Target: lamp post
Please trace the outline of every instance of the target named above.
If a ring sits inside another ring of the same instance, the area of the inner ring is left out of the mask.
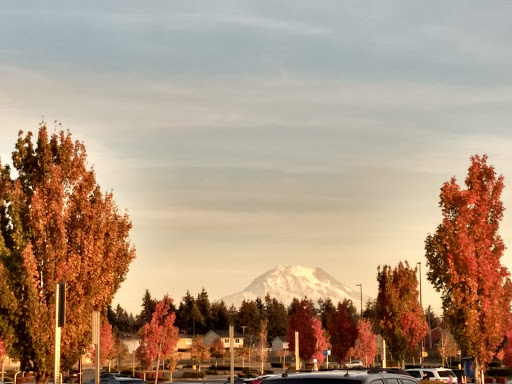
[[[422,303],[422,281],[421,266],[421,262],[418,262],[417,264],[419,267],[419,287],[420,305],[423,310]]]
[[[362,299],[362,284],[359,284],[355,285],[360,287],[360,316],[362,317],[363,300]]]
[[[422,281],[421,266],[421,262],[416,263],[419,267],[419,292],[420,306],[423,313],[422,298]],[[422,338],[421,343],[420,361],[420,365],[422,369],[423,368],[424,348],[424,338]]]

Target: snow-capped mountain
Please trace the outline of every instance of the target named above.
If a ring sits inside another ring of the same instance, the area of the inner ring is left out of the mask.
[[[360,306],[360,290],[356,287],[351,288],[341,283],[326,272],[319,268],[310,268],[296,265],[285,267],[280,266],[268,271],[255,279],[249,286],[242,291],[229,296],[221,298],[228,306],[233,304],[238,308],[243,300],[254,300],[258,297],[263,299],[267,293],[273,298],[275,298],[287,305],[295,298],[301,299],[305,297],[313,300],[316,305],[317,300],[321,298],[326,299],[328,296],[336,306],[338,301],[342,301],[347,298],[352,300],[356,306]],[[363,305],[369,298],[363,295]]]

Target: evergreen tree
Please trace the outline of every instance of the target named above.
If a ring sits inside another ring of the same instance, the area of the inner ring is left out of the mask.
[[[211,305],[209,300],[208,295],[204,287],[203,287],[201,292],[197,295],[196,303],[198,310],[201,315],[200,320],[196,325],[196,333],[204,335],[210,330],[212,329],[212,320]]]
[[[196,325],[201,324],[204,320],[195,300],[188,290],[186,294],[182,299],[179,306],[177,311],[176,322],[177,327],[183,332],[194,335],[196,334]]]
[[[319,309],[321,322],[322,322],[322,327],[328,329],[328,320],[332,318],[332,317],[337,315],[336,314],[337,310],[330,297],[326,299],[319,299],[318,302]]]
[[[287,312],[286,308],[283,303],[274,298],[271,299],[268,293],[265,298],[265,312],[268,319],[268,341],[270,342],[277,336],[285,336],[287,331]]]
[[[253,335],[258,334],[260,327],[262,317],[257,305],[256,301],[249,301],[243,300],[237,315],[235,324],[236,328],[239,332],[246,333]]]
[[[146,289],[143,297],[142,298],[142,310],[138,317],[138,321],[140,328],[145,324],[150,322],[152,318],[154,312],[158,301],[156,299],[152,298],[150,293],[148,289]]]
[[[228,329],[230,322],[230,315],[228,310],[224,302],[225,301],[218,301],[211,304],[211,321],[212,319],[211,329],[216,330],[221,330]]]

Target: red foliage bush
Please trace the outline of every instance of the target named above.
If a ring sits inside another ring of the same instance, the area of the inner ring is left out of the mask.
[[[484,379],[484,383],[486,384],[490,383],[494,383],[494,379],[493,377],[485,376]]]
[[[507,382],[507,378],[505,377],[497,377],[496,379],[496,383],[501,384],[505,384]]]

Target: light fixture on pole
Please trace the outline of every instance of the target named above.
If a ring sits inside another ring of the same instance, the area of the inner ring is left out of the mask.
[[[362,284],[358,284],[355,286],[359,286],[360,288],[360,314],[362,317],[362,311],[363,313],[362,307],[363,309],[362,291]]]

